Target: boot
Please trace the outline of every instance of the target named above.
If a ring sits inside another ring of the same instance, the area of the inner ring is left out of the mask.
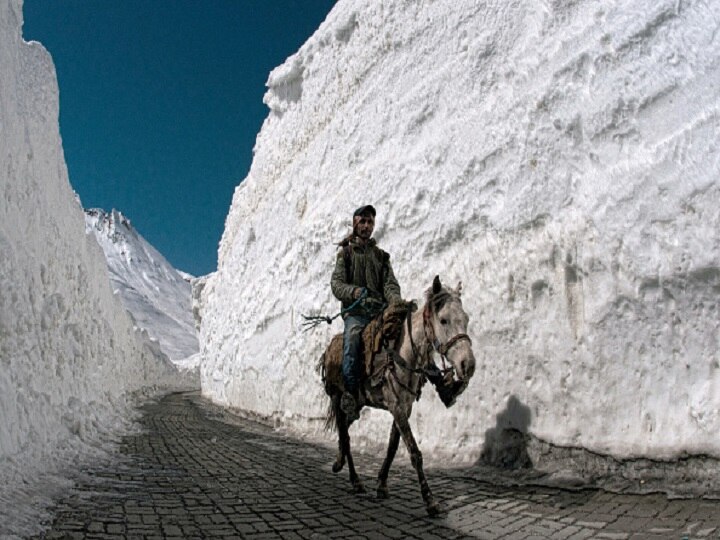
[[[356,399],[352,393],[345,391],[341,397],[340,404],[340,408],[346,416],[348,425],[359,418],[358,408]]]
[[[464,384],[460,381],[454,381],[450,373],[444,376],[439,368],[432,362],[426,369],[426,376],[428,380],[435,388],[437,393],[444,405],[448,408],[454,404],[460,389]]]
[[[464,383],[460,381],[452,381],[448,383],[443,381],[443,385],[437,385],[436,388],[438,395],[443,403],[448,408],[454,404],[460,390]]]
[[[443,377],[442,373],[438,367],[431,360],[429,365],[425,370],[426,377],[431,384],[437,388],[438,386],[443,384]]]

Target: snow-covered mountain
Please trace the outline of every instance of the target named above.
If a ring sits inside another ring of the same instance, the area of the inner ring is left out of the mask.
[[[138,330],[112,290],[103,253],[94,238],[85,234],[83,211],[70,186],[58,126],[58,85],[50,54],[37,42],[25,43],[22,38],[22,1],[4,0],[0,4],[0,214],[0,538],[10,535],[27,536],[37,533],[53,496],[88,459],[97,461],[114,438],[131,426],[133,394],[163,388],[184,388],[186,380],[144,332]]]
[[[151,245],[135,230],[129,219],[115,209],[108,213],[99,209],[87,209],[85,213],[86,230],[93,233],[104,252],[114,293],[118,295],[138,326],[147,331],[151,338],[157,340],[162,351],[173,361],[183,360],[198,353],[198,343],[192,313],[190,275],[179,272]]]
[[[584,449],[617,457],[668,459],[698,454],[720,457],[720,157],[720,3],[667,0],[580,0],[568,2],[446,0],[377,2],[340,0],[313,36],[269,76],[265,102],[271,110],[258,137],[250,173],[236,190],[219,251],[219,267],[202,290],[201,371],[203,393],[217,402],[271,417],[300,429],[316,429],[327,405],[314,365],[339,323],[309,335],[301,332],[299,313],[335,313],[339,308],[328,287],[337,242],[348,232],[353,209],[372,202],[378,209],[376,236],[391,257],[405,297],[419,299],[436,273],[453,285],[461,279],[478,368],[472,382],[453,409],[445,410],[432,392],[425,392],[412,417],[425,456],[456,464],[476,462],[495,435],[509,429],[557,447]],[[386,440],[390,419],[372,411],[353,432],[355,446]]]

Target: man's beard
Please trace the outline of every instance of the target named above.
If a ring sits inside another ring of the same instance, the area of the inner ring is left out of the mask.
[[[367,233],[364,235],[360,233],[359,227],[355,227],[353,231],[353,233],[355,236],[364,240],[368,240],[372,237],[372,233]]]

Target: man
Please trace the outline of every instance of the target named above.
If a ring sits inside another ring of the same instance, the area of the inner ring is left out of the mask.
[[[338,252],[331,281],[331,288],[334,295],[342,304],[344,323],[344,334],[342,371],[345,391],[341,399],[341,408],[351,422],[358,418],[357,400],[363,359],[361,355],[362,333],[373,317],[378,314],[385,304],[401,301],[400,287],[394,275],[390,262],[389,254],[377,247],[376,242],[371,236],[374,230],[376,212],[373,206],[368,205],[358,208],[353,215],[353,233],[339,244],[342,249]]]

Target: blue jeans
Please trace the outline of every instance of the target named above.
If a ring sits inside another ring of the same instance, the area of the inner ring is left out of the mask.
[[[342,369],[343,379],[346,390],[353,393],[357,390],[360,379],[363,359],[361,355],[362,343],[362,333],[364,329],[369,323],[371,319],[361,315],[349,315],[344,322],[343,345],[343,356]]]

